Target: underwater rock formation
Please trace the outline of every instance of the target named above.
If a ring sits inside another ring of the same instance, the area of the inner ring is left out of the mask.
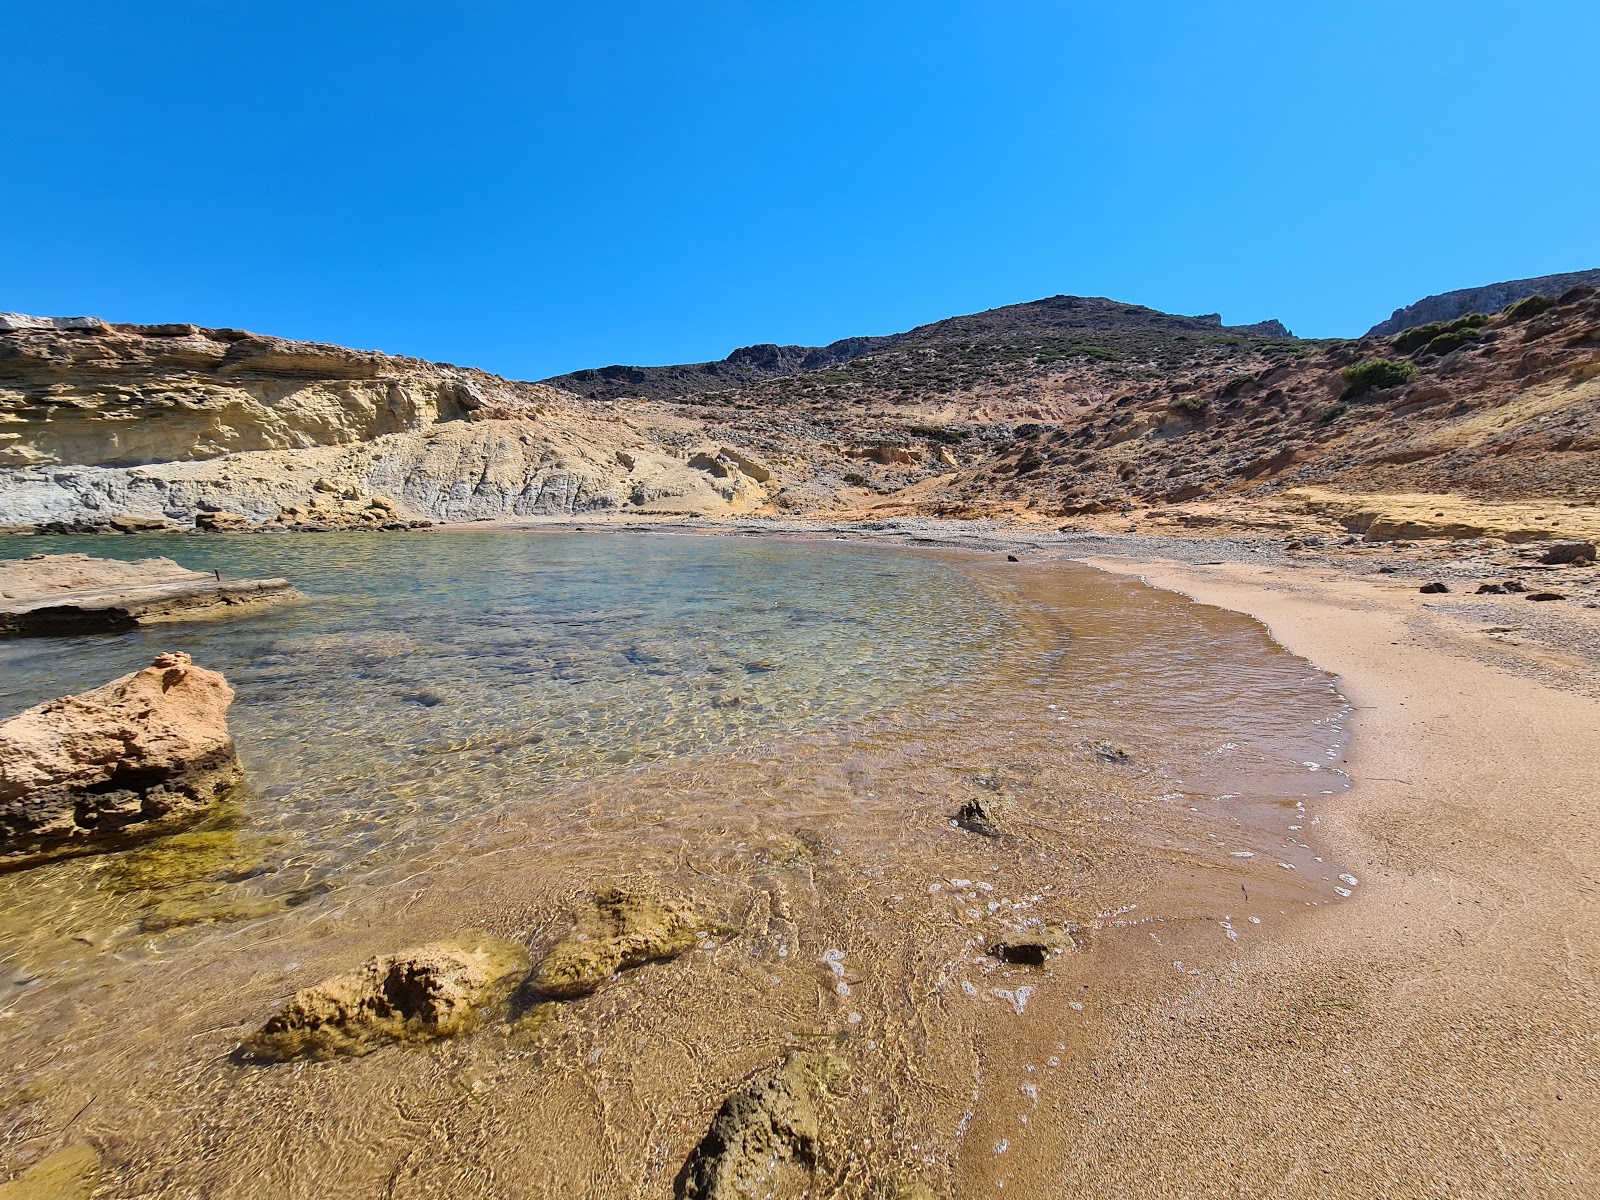
[[[517,943],[486,936],[466,940],[436,943],[370,959],[352,973],[336,976],[298,991],[284,1008],[243,1043],[243,1049],[254,1058],[270,1062],[362,1055],[394,1042],[445,1038],[467,1031],[489,1011],[505,1003],[529,964],[527,950]]]
[[[589,994],[621,970],[648,962],[673,958],[692,947],[703,924],[686,902],[608,887],[597,892],[592,905],[579,912],[573,932],[545,954],[529,981],[530,992],[547,999],[569,999]]]

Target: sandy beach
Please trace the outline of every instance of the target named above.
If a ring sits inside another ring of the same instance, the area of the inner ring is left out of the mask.
[[[1119,1015],[1125,1032],[1088,1068],[1096,1089],[1061,1114],[1070,1131],[1060,1196],[1574,1197],[1600,1195],[1600,1155],[1592,1135],[1600,1116],[1600,968],[1594,763],[1600,744],[1600,702],[1494,666],[1475,651],[1473,625],[1423,606],[1415,588],[1323,570],[1098,558],[1094,565],[1257,617],[1284,646],[1338,677],[1355,710],[1348,767],[1356,786],[1329,805],[1319,833],[1339,862],[1362,877],[1355,902],[1301,918],[1296,927],[1200,977],[1182,994]]]

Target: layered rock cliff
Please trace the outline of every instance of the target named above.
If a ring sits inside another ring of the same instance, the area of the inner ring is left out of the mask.
[[[258,523],[357,526],[421,520],[474,520],[633,506],[671,511],[736,510],[766,501],[765,488],[717,446],[696,444],[692,437],[646,438],[610,409],[543,385],[508,381],[485,372],[376,353],[186,325],[110,325],[93,318],[31,318],[9,314],[0,319],[0,526],[90,528],[116,520],[185,527]]]

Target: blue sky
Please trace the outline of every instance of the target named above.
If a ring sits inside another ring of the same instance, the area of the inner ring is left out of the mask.
[[[10,6],[1,25],[7,116],[0,128],[0,309],[239,327],[469,364],[528,379],[592,364],[698,361],[755,341],[819,343],[1057,293],[1100,295],[1241,323],[1276,316],[1306,336],[1353,335],[1423,294],[1507,278],[1600,266],[1600,90],[1594,86],[1600,7],[1589,0],[1298,3],[1034,2],[584,3],[80,2]]]

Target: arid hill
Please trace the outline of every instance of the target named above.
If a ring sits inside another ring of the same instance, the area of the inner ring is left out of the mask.
[[[1370,526],[1532,535],[1568,527],[1600,499],[1600,297],[1587,286],[1522,299],[1505,309],[1353,341],[1296,340],[1275,322],[1240,328],[1099,299],[1056,297],[823,348],[750,347],[729,367],[640,368],[640,379],[581,372],[560,379],[590,395],[410,359],[186,326],[138,327],[14,318],[0,334],[0,527],[70,529],[164,527],[390,528],[420,521],[505,519],[541,515],[1001,516],[1022,521],[1102,520],[1146,513],[1183,524],[1318,512],[1358,529]],[[1499,506],[1493,514],[1461,518],[1462,505]]]
[[[1518,301],[1533,295],[1559,296],[1578,286],[1600,286],[1600,268],[1497,283],[1479,287],[1462,289],[1431,296],[1395,311],[1388,319],[1369,330],[1367,336],[1392,336],[1407,329],[1433,322],[1450,321],[1475,313],[1496,313]]]
[[[1101,298],[1057,296],[944,320],[886,336],[845,338],[821,347],[763,344],[738,348],[720,362],[651,367],[615,366],[578,371],[546,380],[547,384],[594,399],[662,399],[743,389],[772,378],[815,373],[854,364],[838,382],[892,375],[908,386],[977,376],[1008,366],[1024,363],[1046,366],[1086,357],[1102,362],[1157,360],[1166,363],[1215,352],[1216,348],[1295,342],[1288,330],[1275,320],[1239,327],[1223,327],[1219,315],[1185,317]]]

